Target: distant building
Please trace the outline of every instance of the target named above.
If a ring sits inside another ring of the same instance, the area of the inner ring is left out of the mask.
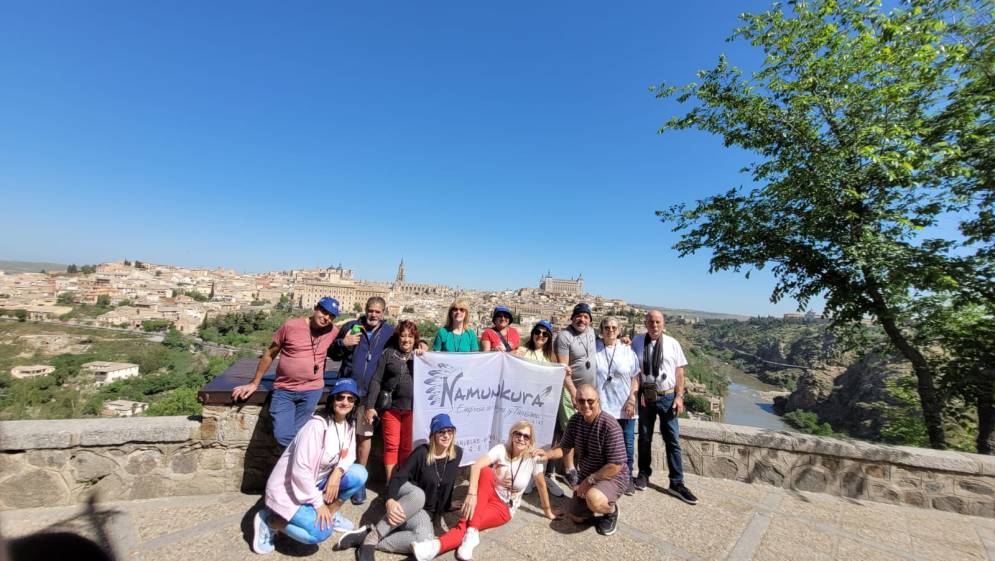
[[[547,274],[540,279],[539,288],[542,292],[549,294],[566,295],[579,295],[583,294],[583,278],[581,274],[577,278],[571,279],[561,279],[552,277],[548,271]]]
[[[149,404],[144,402],[139,402],[128,400],[112,400],[104,403],[100,416],[109,417],[130,417],[139,415],[148,409]]]
[[[17,366],[11,369],[11,375],[17,379],[21,379],[37,377],[47,375],[54,372],[55,368],[47,365],[26,365],[24,366]]]
[[[109,362],[98,361],[83,364],[82,368],[86,371],[94,375],[94,384],[100,386],[108,384],[118,380],[134,377],[139,374],[139,368],[138,364]]]

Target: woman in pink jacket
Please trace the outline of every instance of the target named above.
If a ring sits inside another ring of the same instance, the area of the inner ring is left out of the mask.
[[[315,415],[303,426],[278,461],[267,482],[264,508],[255,515],[252,548],[256,553],[265,554],[274,551],[273,537],[280,531],[296,541],[308,544],[317,544],[329,538],[335,530],[343,531],[353,529],[353,524],[338,512],[343,502],[364,487],[367,479],[367,470],[361,465],[355,463],[356,453],[355,422],[358,389],[353,379],[342,379],[337,381],[329,395],[323,415]]]

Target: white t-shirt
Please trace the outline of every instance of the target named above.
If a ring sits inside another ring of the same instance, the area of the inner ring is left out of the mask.
[[[676,385],[676,369],[686,366],[688,362],[678,341],[674,338],[664,334],[661,339],[663,346],[660,355],[659,376],[656,380],[657,391],[663,391],[674,389]],[[632,349],[636,355],[640,369],[642,369],[644,348],[646,333],[634,337],[632,344]],[[653,378],[650,372],[641,372],[641,383],[651,383]],[[651,354],[656,343],[651,340],[649,351]]]
[[[534,458],[523,455],[513,461],[509,458],[504,444],[498,444],[488,451],[487,455],[495,465],[496,491],[499,498],[507,504],[509,500],[513,502],[509,508],[510,513],[514,515],[520,503],[523,494],[533,476],[543,473],[544,463]],[[507,478],[514,476],[512,489],[508,489],[501,483]]]
[[[351,450],[354,455],[354,429],[350,428],[347,423],[343,422],[330,422],[325,433],[325,444],[318,475],[318,481],[326,479],[334,468],[338,466],[339,462],[347,457]]]
[[[597,379],[596,383],[601,401],[601,409],[618,419],[627,418],[622,415],[623,406],[630,396],[632,379],[637,377],[639,373],[639,365],[637,357],[629,346],[618,342],[613,347],[607,348],[599,340],[597,359]],[[611,375],[611,382],[607,380]]]

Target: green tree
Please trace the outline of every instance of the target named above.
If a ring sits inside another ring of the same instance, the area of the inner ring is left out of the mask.
[[[132,266],[132,262],[127,259],[124,259],[123,264],[126,266]]]
[[[96,300],[96,306],[101,307],[109,307],[111,304],[111,300],[109,295],[99,295]]]
[[[24,309],[17,309],[13,311],[15,316],[19,322],[25,322],[28,316],[28,312]]]
[[[75,302],[73,293],[67,292],[63,292],[57,296],[56,300],[57,304],[65,306],[72,306]]]
[[[150,320],[144,320],[141,324],[142,329],[147,332],[164,332],[171,328],[173,324],[171,321],[163,319],[154,319]]]
[[[74,264],[68,265],[66,270],[68,274],[76,274],[79,272],[79,268]]]
[[[177,349],[186,349],[188,346],[188,342],[180,332],[174,328],[170,327],[163,339],[162,344],[167,347]]]
[[[361,313],[364,311],[362,306],[357,302],[356,301],[353,305],[353,311],[357,313]],[[281,300],[282,302],[282,297]]]
[[[418,330],[419,338],[428,340],[430,344],[439,328],[437,324],[429,320],[424,320],[418,323]]]
[[[694,206],[678,205],[657,214],[683,234],[675,247],[683,257],[705,248],[711,249],[710,271],[772,267],[777,280],[771,300],[792,296],[804,307],[814,296],[825,296],[825,313],[836,327],[859,324],[865,317],[873,317],[883,328],[891,345],[912,364],[931,447],[944,448],[943,399],[937,389],[937,371],[911,333],[918,295],[947,289],[959,282],[951,276],[956,241],[926,236],[927,229],[950,212],[974,213],[979,207],[957,193],[976,181],[956,139],[958,131],[975,128],[970,113],[949,107],[969,81],[968,48],[961,39],[973,20],[968,0],[914,1],[904,8],[882,13],[876,0],[817,0],[793,3],[788,14],[780,4],[761,14],[745,14],[733,37],[745,40],[762,50],[766,57],[758,71],[746,76],[722,57],[715,69],[699,72],[699,82],[680,87],[661,86],[656,95],[694,105],[685,115],[670,119],[660,130],[697,129],[721,135],[728,144],[756,153],[760,159],[746,168],[757,186],[749,191],[736,189],[698,201]],[[955,113],[942,122],[938,119],[945,108]]]

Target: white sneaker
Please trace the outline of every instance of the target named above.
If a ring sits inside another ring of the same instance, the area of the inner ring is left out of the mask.
[[[266,509],[262,509],[255,514],[253,521],[254,535],[253,533],[252,547],[253,551],[258,554],[265,554],[272,553],[275,548],[273,541],[274,533],[267,523]]]
[[[553,478],[552,474],[546,474],[545,479],[546,485],[550,494],[556,497],[563,497],[565,494],[563,490],[559,485]]]
[[[479,532],[476,528],[469,527],[466,532],[463,540],[456,552],[456,557],[464,561],[468,561],[472,559],[473,550],[479,543]]]
[[[437,539],[432,539],[413,543],[412,543],[411,547],[413,555],[417,561],[431,561],[438,555],[441,545]]]

